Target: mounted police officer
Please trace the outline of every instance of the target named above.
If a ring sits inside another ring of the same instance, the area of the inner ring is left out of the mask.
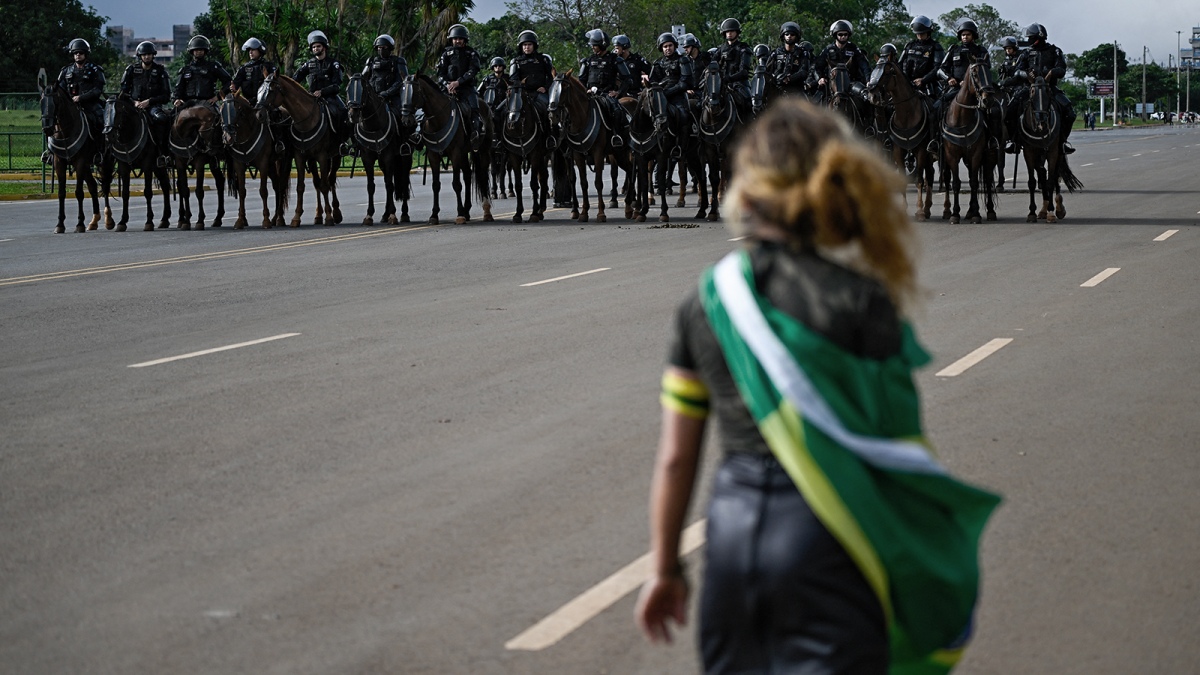
[[[1068,154],[1073,153],[1074,149],[1067,140],[1076,117],[1076,113],[1067,96],[1056,85],[1066,73],[1065,59],[1062,50],[1047,41],[1047,31],[1043,24],[1033,23],[1024,30],[1029,49],[1020,54],[1016,70],[1027,74],[1029,81],[1041,76],[1050,85],[1054,94],[1053,100],[1061,117],[1063,153]]]
[[[1016,104],[1026,93],[1028,82],[1027,78],[1018,76],[1018,63],[1020,56],[1019,42],[1015,36],[1006,36],[999,41],[1005,53],[1004,61],[998,66],[999,83],[1004,99],[1002,104],[1004,123],[1007,129],[1009,138],[1004,151],[1011,154],[1016,154],[1017,124],[1019,120],[1020,111]]]
[[[208,58],[211,47],[209,39],[202,35],[196,35],[190,39],[187,50],[192,60],[182,68],[174,92],[174,104],[176,108],[214,103],[217,97],[224,94],[232,80],[231,74],[221,64]]]
[[[940,42],[932,38],[933,23],[927,16],[919,15],[909,24],[917,38],[906,44],[900,56],[899,63],[901,71],[919,91],[931,97],[936,103],[939,99],[940,91],[940,82],[937,73],[945,58],[945,51]]]
[[[329,54],[330,40],[321,30],[314,30],[308,34],[307,41],[312,57],[295,71],[295,80],[307,79],[307,85],[310,92],[329,108],[333,122],[335,135],[342,144],[350,137],[350,128],[347,108],[341,96],[343,73],[343,65]]]
[[[752,50],[748,44],[740,40],[741,24],[737,19],[727,18],[721,24],[719,29],[724,41],[718,50],[715,59],[723,82],[732,95],[734,103],[744,119],[748,118],[750,110],[750,99],[748,83],[753,70]]]
[[[489,61],[490,73],[484,77],[477,91],[481,94],[489,90],[495,91],[492,104],[492,109],[498,109],[502,107],[510,86],[505,69],[506,64],[503,58],[496,56]]]
[[[69,94],[73,101],[81,107],[88,122],[89,132],[93,139],[100,139],[103,124],[104,106],[102,98],[106,81],[103,69],[89,60],[91,48],[89,42],[77,37],[69,43],[67,51],[72,57],[73,63],[61,68],[56,84]]]
[[[643,55],[631,52],[631,42],[627,35],[616,35],[612,41],[615,53],[624,60],[631,77],[631,86],[628,93],[631,97],[640,91],[643,81],[642,75],[649,75],[652,65]]]
[[[169,102],[171,94],[171,87],[168,73],[162,65],[154,62],[157,51],[152,42],[143,41],[136,48],[135,53],[139,61],[129,65],[124,72],[120,86],[120,93],[134,101],[136,107],[148,116],[151,135],[159,153],[165,153],[167,149],[167,135],[169,131],[170,117],[161,106]],[[160,154],[157,162],[164,167],[168,164],[167,156]]]
[[[813,54],[800,46],[802,34],[799,25],[794,22],[789,21],[782,24],[780,28],[780,37],[782,45],[774,50],[768,66],[768,72],[774,79],[776,87],[785,95],[804,95],[815,83],[811,80],[813,64]]]
[[[978,43],[978,29],[976,24],[971,18],[964,18],[959,20],[956,26],[956,34],[961,42],[951,46],[939,71],[946,79],[947,87],[941,98],[943,105],[940,114],[944,116],[950,102],[958,93],[972,63],[982,63],[985,68],[991,68],[989,51]],[[992,105],[987,111],[988,134],[998,142],[1001,130],[1000,111],[998,106]]]
[[[832,69],[836,66],[845,66],[853,86],[853,91],[861,97],[870,74],[871,64],[863,50],[850,41],[853,31],[852,23],[845,20],[839,20],[831,24],[829,31],[834,42],[830,44],[816,56],[814,67],[819,80],[818,85],[826,88]]]
[[[688,105],[687,90],[695,88],[691,59],[678,53],[678,41],[672,33],[661,33],[657,40],[657,44],[663,55],[653,64],[650,74],[643,76],[643,83],[662,87],[672,114],[676,117],[679,129],[683,132],[691,127]]]
[[[600,28],[589,31],[586,35],[594,54],[580,60],[579,79],[593,97],[600,101],[600,106],[606,117],[613,132],[612,142],[614,146],[620,147],[628,125],[628,117],[618,102],[619,98],[627,95],[631,85],[631,75],[624,60],[616,54],[607,51],[608,37]]]
[[[481,68],[481,57],[469,44],[469,30],[461,24],[455,24],[449,28],[447,35],[448,43],[439,58],[436,71],[438,79],[466,112],[470,139],[472,147],[477,148],[482,135],[482,125],[479,116],[478,98],[475,91],[476,79]]]
[[[544,118],[548,108],[548,92],[553,80],[555,72],[551,61],[547,55],[538,52],[538,36],[531,30],[526,30],[518,35],[518,43],[521,53],[511,61],[509,75],[510,86],[522,88],[527,91],[535,93],[534,101],[540,117]]]
[[[272,63],[264,58],[266,47],[257,37],[251,37],[242,44],[242,50],[251,58],[241,66],[232,78],[231,91],[235,93],[239,93],[250,102],[256,102],[259,88],[269,74],[277,72],[277,67]]]
[[[375,39],[373,45],[376,53],[368,58],[361,75],[395,113],[399,116],[399,95],[405,79],[409,73],[406,61],[402,56],[393,54],[396,42],[390,35],[382,34]]]
[[[698,74],[703,72],[708,66],[711,60],[709,53],[703,50],[699,40],[693,33],[686,33],[681,39],[681,47],[685,55],[691,59],[694,73]]]

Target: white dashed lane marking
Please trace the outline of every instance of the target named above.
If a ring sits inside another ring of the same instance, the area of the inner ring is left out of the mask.
[[[961,374],[1013,341],[1013,338],[996,338],[950,365],[935,374],[938,377],[953,377]]]
[[[610,270],[612,268],[599,268],[593,270],[557,277],[529,283],[521,284],[521,287],[528,287],[559,281]]]
[[[1171,229],[1166,231],[1154,239],[1153,241],[1164,241],[1172,236],[1178,232],[1178,230]]]
[[[1122,268],[1108,268],[1103,271],[1082,284],[1081,287],[1094,287],[1110,277],[1120,270]]]
[[[287,333],[260,339],[194,352],[176,356],[163,358],[145,362],[129,365],[128,368],[140,368],[162,364],[179,360],[188,359],[219,352],[241,348],[296,336],[300,335],[300,333]]]

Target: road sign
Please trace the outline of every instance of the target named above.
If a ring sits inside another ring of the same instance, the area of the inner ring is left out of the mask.
[[[1096,80],[1089,84],[1088,89],[1088,94],[1089,98],[1096,98],[1108,96],[1112,96],[1114,92],[1114,80]]]

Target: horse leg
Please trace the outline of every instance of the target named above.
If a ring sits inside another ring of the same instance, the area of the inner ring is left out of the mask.
[[[159,222],[158,226],[160,229],[169,227],[171,214],[170,175],[166,167],[155,166],[153,171],[162,191],[163,200],[164,204],[162,217]]]
[[[531,163],[531,209],[530,222],[539,222],[543,220],[549,192],[549,170],[543,158]]]
[[[106,229],[122,232],[127,231],[129,201],[130,199],[132,176],[132,166],[122,163],[117,166],[117,184],[121,193],[122,215],[119,222],[113,221],[110,209],[106,208]],[[146,174],[146,188],[143,195],[149,205],[151,198],[149,183],[149,174]],[[152,215],[148,213],[148,218]]]
[[[343,220],[343,215],[340,209],[340,203],[337,193],[337,172],[340,166],[340,156],[335,154],[330,160],[326,183],[327,197],[331,202],[332,208],[327,207],[327,213],[332,220],[332,224],[340,224]]]
[[[93,209],[93,214],[88,225],[88,230],[96,230],[100,221],[101,211],[99,201],[99,186],[97,181],[89,166],[81,172],[91,198]],[[109,217],[111,220],[111,212],[109,212]]]
[[[518,223],[523,222],[524,205],[523,194],[522,176],[519,164],[513,168],[513,176],[515,180],[515,187],[514,192],[517,202],[516,210],[511,222]],[[510,155],[509,164],[514,163],[514,159]]]
[[[296,185],[296,205],[293,216],[288,227],[296,228],[300,225],[303,209],[303,201],[305,189],[305,177],[306,169],[303,157],[297,154],[295,160],[297,174]]]
[[[76,172],[75,196],[77,201],[77,224],[75,229],[76,233],[83,233],[88,230],[84,225],[84,216],[83,203],[84,199],[83,190],[83,179],[81,170]]]
[[[593,174],[594,180],[593,185],[597,193],[597,209],[596,222],[606,222],[605,203],[603,189],[605,161],[605,154],[602,148],[593,154]],[[585,209],[587,205],[587,196],[585,191]]]
[[[959,224],[961,221],[960,212],[960,195],[962,183],[957,162],[956,162],[952,171],[950,191],[953,197],[953,203],[950,220],[951,224]]]
[[[208,169],[207,165],[205,161],[201,161],[197,163],[196,174],[196,186],[195,191],[198,217],[193,229],[200,230],[205,229],[204,193],[205,193],[204,176]]]
[[[582,208],[578,211],[573,211],[573,216],[577,215],[578,222],[588,222],[589,218],[590,204],[587,176],[587,165],[586,156],[582,154],[577,154],[575,162],[579,178],[579,188],[574,197],[574,202],[577,208],[582,200]],[[599,146],[599,138],[595,143]]]
[[[58,199],[59,209],[57,223],[55,229],[55,234],[60,234],[65,232],[65,209],[66,189],[65,180],[66,176],[65,161],[59,158],[55,157],[53,161],[54,165],[55,177],[58,182]]]
[[[707,221],[714,222],[720,220],[720,200],[719,196],[722,178],[721,163],[719,159],[714,160],[710,159],[708,166],[709,180],[709,212],[707,216]],[[708,150],[715,153],[717,150]]]
[[[618,170],[617,162],[615,162],[610,165],[610,182],[611,184],[610,199],[608,206],[615,209],[619,207],[618,202],[617,184]],[[629,196],[627,192],[626,196],[627,200]]]
[[[680,189],[675,205],[678,209],[686,206],[687,179],[688,175],[685,157],[680,157],[677,168],[678,181]]]
[[[261,225],[263,229],[268,229],[272,226],[271,213],[268,194],[269,162],[267,162],[264,169],[259,171],[259,194],[263,207],[263,219]],[[238,178],[244,195],[246,189],[246,185],[243,178]]]
[[[375,211],[375,161],[372,154],[365,153],[363,159],[364,169],[367,179],[367,185],[368,207],[366,214],[362,222],[363,225],[369,226],[374,224],[373,218]],[[385,179],[385,191],[387,190],[386,181]]]
[[[968,165],[968,180],[970,191],[969,207],[966,216],[968,222],[974,224],[978,224],[982,223],[980,212],[979,194],[985,168],[984,162],[980,159],[973,163]]]
[[[1030,153],[1035,152],[1027,148],[1025,151],[1025,156],[1028,178],[1029,208],[1026,221],[1030,223],[1035,223],[1038,219],[1036,200],[1036,196],[1038,188],[1037,179],[1037,171],[1034,165],[1034,160]]]
[[[187,161],[183,162],[177,162],[176,169],[176,187],[179,200],[179,212],[177,220],[177,228],[181,230],[190,230],[191,226],[191,190],[188,182],[187,169]]]

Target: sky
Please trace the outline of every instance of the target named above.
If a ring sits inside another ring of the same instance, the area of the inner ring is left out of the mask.
[[[1047,26],[1050,41],[1067,53],[1080,53],[1115,39],[1132,62],[1141,62],[1142,46],[1149,47],[1149,61],[1166,63],[1168,56],[1176,53],[1176,31],[1182,31],[1178,41],[1185,48],[1193,27],[1200,26],[1200,4],[1192,0],[1160,0],[1136,7],[1121,0],[1104,0],[1048,2],[1044,0],[994,0],[986,3],[996,8],[1002,17],[1024,26],[1036,21]],[[201,0],[82,0],[85,6],[92,6],[98,14],[110,17],[109,24],[134,28],[136,37],[171,38],[174,23],[188,23],[206,7]],[[951,9],[969,4],[984,4],[983,0],[906,0],[906,5],[912,14],[924,14],[934,19]],[[471,18],[482,22],[505,13],[505,0],[477,0]]]

